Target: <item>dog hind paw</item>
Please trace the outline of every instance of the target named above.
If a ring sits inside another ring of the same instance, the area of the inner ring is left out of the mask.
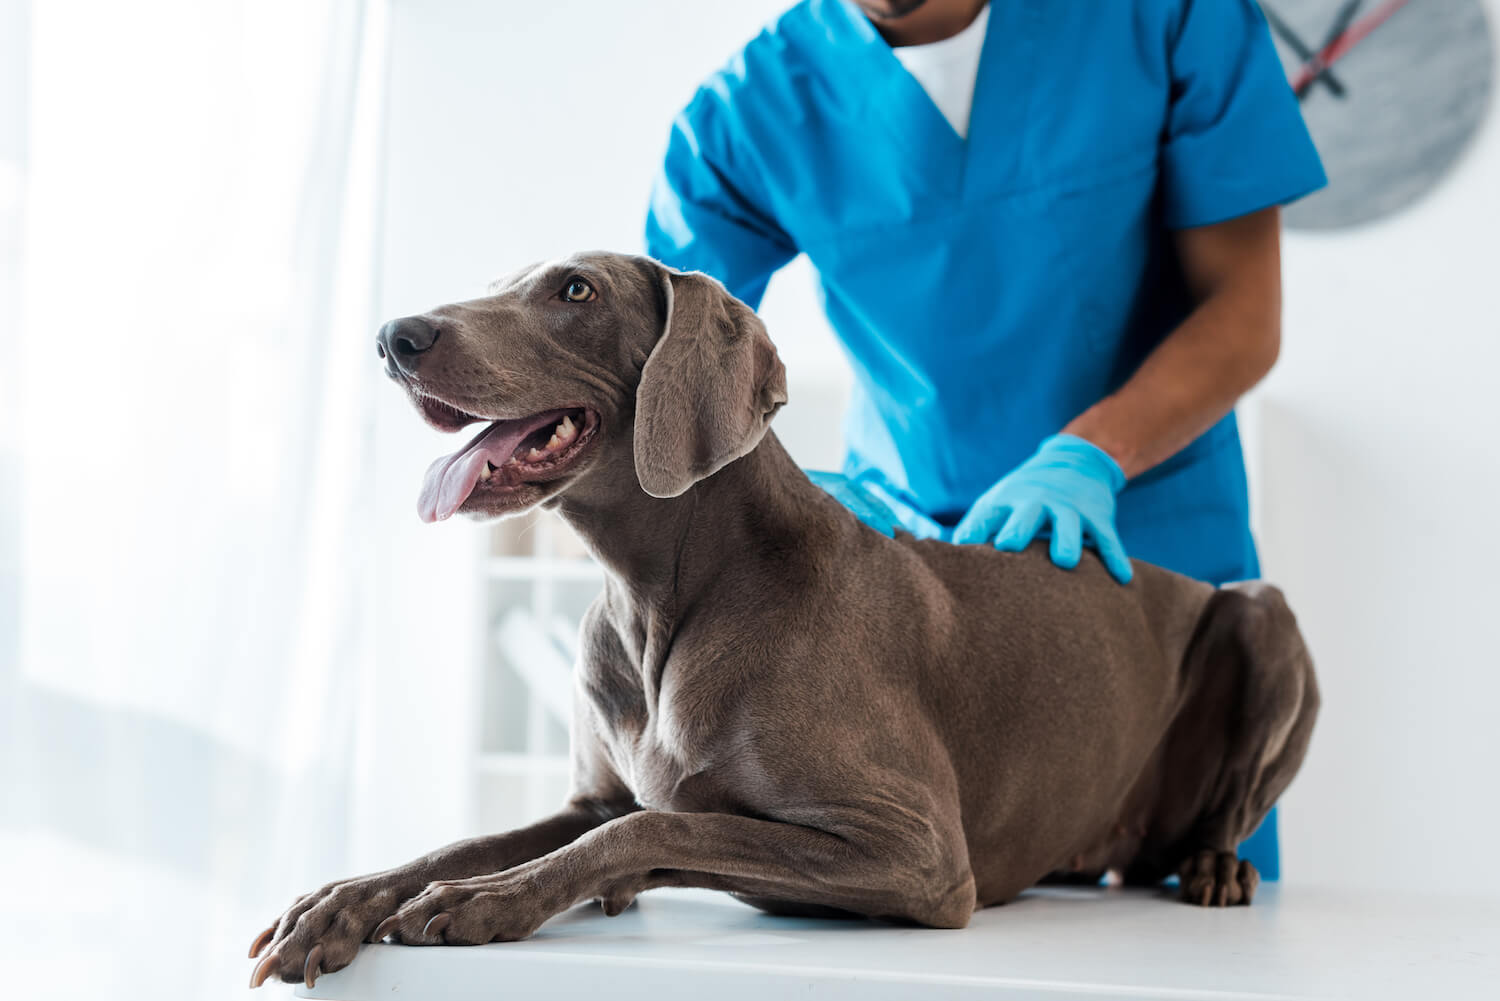
[[[1236,857],[1235,853],[1203,850],[1188,858],[1179,869],[1182,901],[1193,905],[1223,907],[1250,904],[1261,877],[1251,862]]]

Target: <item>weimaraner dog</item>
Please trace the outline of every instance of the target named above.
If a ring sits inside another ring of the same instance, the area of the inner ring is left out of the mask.
[[[425,520],[512,515],[540,505],[557,512],[582,536],[607,572],[603,592],[584,618],[576,683],[570,799],[559,812],[520,830],[459,842],[387,871],[332,883],[303,896],[254,942],[252,987],[271,977],[308,982],[350,964],[362,942],[393,938],[405,944],[470,944],[526,938],[558,912],[594,898],[613,916],[653,886],[712,887],[776,914],[859,915],[951,929],[1044,879],[1094,881],[1111,869],[1133,884],[1179,875],[1186,902],[1216,906],[1249,903],[1259,877],[1235,852],[1294,777],[1307,748],[1319,702],[1310,656],[1279,590],[1258,582],[1216,588],[1138,561],[1131,584],[1119,586],[1092,556],[1071,572],[1055,568],[1040,545],[1019,555],[874,531],[807,479],[767,427],[786,399],[784,370],[758,316],[705,274],[675,272],[647,258],[593,252],[523,270],[478,299],[387,323],[378,339],[388,369],[429,423],[449,432],[483,422],[479,436],[429,469],[418,506]]]

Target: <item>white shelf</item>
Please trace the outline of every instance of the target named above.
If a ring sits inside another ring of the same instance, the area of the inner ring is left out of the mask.
[[[523,752],[483,752],[478,757],[478,766],[481,772],[488,774],[525,775],[541,775],[552,776],[569,772],[570,758],[566,755],[548,755]]]
[[[544,581],[603,581],[603,570],[596,562],[584,559],[567,559],[521,556],[489,557],[486,566],[487,577],[492,580],[531,582]]]
[[[508,662],[527,687],[532,704],[540,709],[544,709],[565,727],[572,718],[572,662],[576,649],[576,640],[570,648],[563,645],[564,640],[574,640],[551,631],[552,623],[542,624],[530,610],[513,607],[504,617],[495,630],[494,639],[496,650],[504,653]]]
[[[492,711],[501,699],[507,707],[506,724],[516,729],[502,734],[498,746],[515,749],[499,752],[477,748],[474,757],[475,796],[501,799],[475,799],[475,813],[491,831],[511,828],[551,812],[566,798],[571,764],[566,751],[558,752],[554,737],[560,725],[565,731],[572,720],[572,666],[578,647],[579,590],[601,587],[604,571],[595,561],[576,554],[576,547],[563,541],[555,517],[541,515],[522,533],[531,552],[527,555],[488,556],[482,561],[481,584],[488,607],[485,620],[491,624],[480,687],[494,693],[481,703]],[[485,720],[484,731],[493,731],[496,720]],[[514,537],[503,546],[515,549]]]

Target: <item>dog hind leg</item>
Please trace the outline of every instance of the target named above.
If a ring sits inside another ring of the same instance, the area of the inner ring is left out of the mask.
[[[1147,830],[1137,855],[1122,868],[1127,885],[1153,884],[1177,872],[1183,901],[1202,906],[1249,904],[1260,879],[1252,864],[1237,857],[1237,846],[1254,831],[1295,775],[1305,754],[1320,699],[1310,658],[1291,612],[1278,588],[1256,581],[1224,586],[1209,600],[1184,660],[1183,673],[1193,686],[1136,798],[1149,804]]]
[[[1255,830],[1296,774],[1306,752],[1319,704],[1319,695],[1309,653],[1281,591],[1270,585],[1256,581],[1230,585],[1218,591],[1206,612],[1204,671],[1238,673],[1238,683],[1219,687],[1220,693],[1234,696],[1223,707],[1228,739],[1221,765],[1199,820],[1178,846],[1183,850],[1179,874],[1182,900],[1200,906],[1229,906],[1251,902],[1260,878],[1252,864],[1237,857],[1236,847]]]

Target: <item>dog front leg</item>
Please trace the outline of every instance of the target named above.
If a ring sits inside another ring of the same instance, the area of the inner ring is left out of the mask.
[[[252,960],[271,947],[252,973],[251,986],[256,987],[273,975],[287,982],[303,981],[310,987],[320,973],[333,972],[351,963],[362,941],[384,936],[371,934],[404,903],[435,881],[458,879],[503,871],[550,853],[634,807],[580,798],[555,815],[515,831],[457,842],[391,870],[331,883],[300,897],[277,921],[258,936],[249,950]]]
[[[473,944],[529,937],[545,920],[583,900],[600,899],[610,913],[618,913],[638,892],[661,885],[700,887],[942,927],[964,927],[975,905],[975,888],[960,834],[945,842],[931,825],[910,831],[888,831],[862,836],[839,835],[802,826],[727,814],[639,812],[611,822],[552,854],[498,874],[434,884],[405,904],[388,923],[406,944]]]

